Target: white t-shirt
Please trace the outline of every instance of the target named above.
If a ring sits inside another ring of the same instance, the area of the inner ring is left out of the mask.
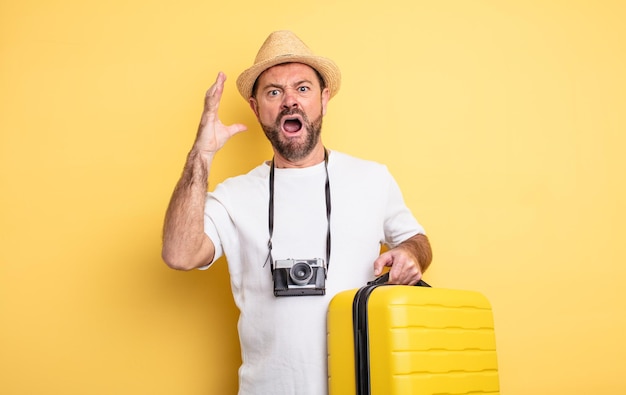
[[[274,297],[270,264],[264,265],[268,256],[269,165],[264,163],[246,174],[226,180],[207,195],[205,211],[205,231],[216,246],[215,260],[225,253],[228,264],[234,301],[240,310],[238,326],[243,361],[239,371],[239,395],[322,395],[327,393],[326,313],[329,301],[338,292],[363,286],[373,278],[373,262],[379,256],[381,242],[392,247],[413,236],[424,231],[404,203],[399,187],[385,166],[332,151],[329,155],[328,167],[331,201],[331,251],[325,296]],[[303,169],[275,169],[273,259],[299,259],[326,258],[327,221],[325,199],[326,172],[323,163]]]

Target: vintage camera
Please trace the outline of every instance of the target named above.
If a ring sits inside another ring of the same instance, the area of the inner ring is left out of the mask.
[[[274,296],[292,296],[321,295],[325,294],[326,265],[324,259],[319,258],[313,259],[292,259],[278,260],[274,261],[273,266]]]

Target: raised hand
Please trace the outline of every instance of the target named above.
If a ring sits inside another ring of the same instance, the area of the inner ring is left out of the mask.
[[[247,130],[246,126],[242,124],[235,124],[228,126],[224,125],[220,120],[218,116],[218,111],[224,87],[226,76],[223,72],[219,72],[215,82],[206,93],[203,113],[201,119],[194,145],[194,149],[203,154],[213,155],[233,136],[238,133]]]

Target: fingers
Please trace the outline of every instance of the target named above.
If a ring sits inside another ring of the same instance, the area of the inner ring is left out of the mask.
[[[379,276],[385,266],[391,267],[389,274],[389,284],[415,285],[421,278],[422,274],[419,266],[416,261],[409,256],[397,250],[391,250],[380,255],[374,262],[374,272],[375,276]]]
[[[415,266],[411,265],[403,265],[401,267],[394,265],[390,271],[389,283],[394,284],[411,285],[415,285],[421,278],[421,272]]]
[[[195,144],[203,151],[210,152],[215,152],[223,146],[230,137],[248,129],[244,124],[234,124],[229,126],[223,125],[219,118],[218,111],[226,80],[226,76],[223,72],[219,72],[213,85],[206,91],[204,103],[204,109],[201,117]]]
[[[390,278],[389,282],[393,284],[408,284],[415,279],[413,277],[417,274],[413,267],[405,262],[397,262],[391,267],[390,274]]]
[[[210,120],[215,118],[217,114],[222,95],[224,90],[224,84],[226,79],[226,75],[222,72],[219,72],[217,76],[216,80],[212,86],[207,90],[205,97],[205,105],[204,111],[207,116]]]
[[[391,266],[391,265],[393,261],[389,253],[385,253],[381,255],[374,261],[374,275],[379,277],[382,273],[384,267],[387,266]]]
[[[234,136],[236,134],[247,130],[247,126],[243,124],[232,124],[226,128],[230,137]]]

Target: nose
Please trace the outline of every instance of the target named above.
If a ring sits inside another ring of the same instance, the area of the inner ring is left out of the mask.
[[[296,108],[298,107],[298,103],[296,94],[297,93],[290,89],[286,89],[288,90],[285,90],[283,99],[282,106],[285,109]]]

